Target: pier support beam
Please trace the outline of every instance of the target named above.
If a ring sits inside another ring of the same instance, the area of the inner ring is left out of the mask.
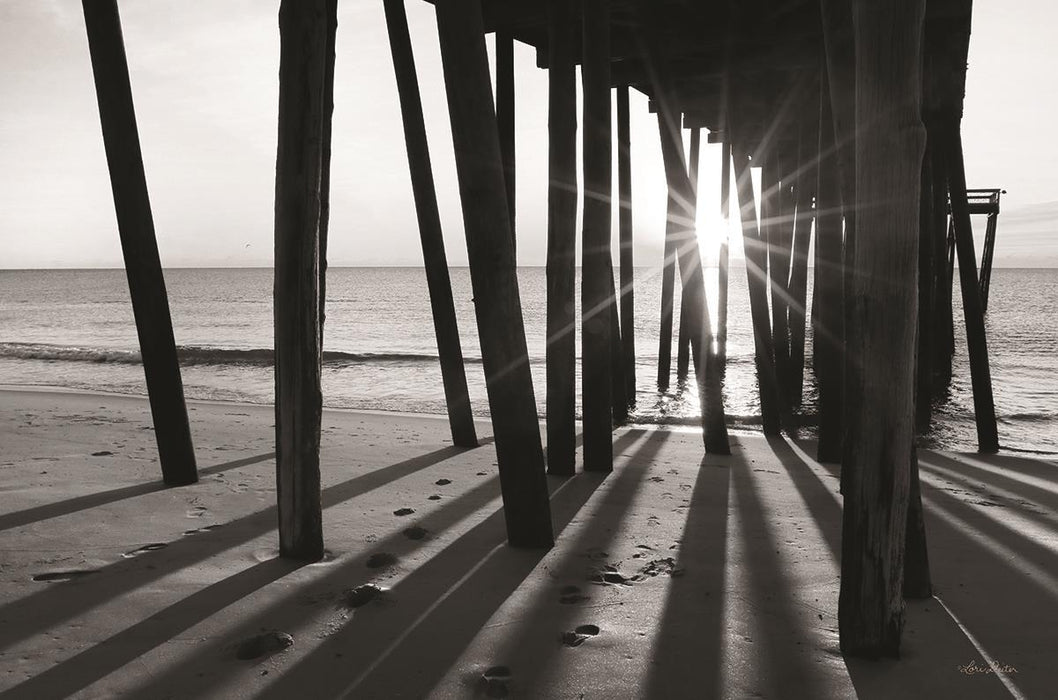
[[[500,481],[509,544],[516,547],[551,547],[553,540],[549,501],[518,286],[498,131],[491,88],[480,2],[465,0],[440,0],[436,5],[441,56],[450,117],[479,336],[497,453]]]
[[[688,299],[689,295],[687,289],[681,288],[681,311],[678,336],[677,371],[677,382],[683,382],[687,380],[690,348],[690,340],[687,330]],[[700,154],[700,128],[693,128],[691,132],[688,169],[688,173],[692,195],[692,199],[688,207],[687,217],[693,222],[697,221],[698,193],[698,177]]]
[[[321,389],[320,276],[320,216],[322,149],[325,120],[330,117],[325,110],[326,50],[329,32],[337,23],[328,13],[336,8],[326,0],[298,1],[283,0],[279,12],[280,40],[279,133],[276,171],[274,312],[275,316],[275,387],[277,487],[280,556],[313,561],[323,557],[323,545],[319,458],[322,399]]]
[[[185,485],[197,482],[197,471],[167,295],[147,188],[137,128],[126,56],[116,0],[84,0],[83,6],[105,150],[108,164],[123,257],[136,325],[163,479],[167,485]]]
[[[873,657],[898,655],[903,621],[904,554],[914,430],[914,360],[917,311],[918,230],[921,165],[926,134],[921,119],[922,71],[921,55],[925,0],[906,0],[884,8],[868,0],[854,0],[853,8],[856,54],[856,190],[859,204],[847,349],[859,369],[855,375],[858,384],[849,391],[857,400],[849,403],[847,470],[843,477],[844,496],[839,617],[839,644],[845,654]]]
[[[516,159],[515,155],[516,133],[515,102],[514,38],[507,32],[496,32],[496,112],[508,205],[512,238],[516,243]]]
[[[583,0],[583,51],[582,66],[584,127],[583,138],[583,179],[585,190],[582,237],[582,399],[584,468],[588,471],[611,471],[613,467],[612,434],[611,342],[612,338],[610,305],[613,292],[611,250],[612,187],[610,85],[610,16],[606,0]]]
[[[731,141],[726,132],[722,146],[721,187],[721,210],[724,226],[718,257],[718,287],[717,354],[722,374],[726,370],[728,323],[729,268],[730,194],[730,182],[732,163]]]
[[[575,33],[573,5],[565,0],[548,0],[549,85],[548,150],[549,154],[548,217],[546,272],[547,284],[546,408],[547,416],[547,469],[550,474],[573,475],[575,471],[575,252],[578,187],[576,148],[577,119],[576,108],[576,47],[578,43]]]
[[[447,409],[453,442],[457,446],[474,448],[478,445],[470,401],[439,214],[419,88],[407,21],[404,0],[383,0],[398,91],[401,107],[410,174],[418,221],[420,236]]]
[[[751,176],[749,155],[737,132],[732,135],[732,146],[738,203],[741,219],[754,340],[755,357],[763,430],[766,435],[777,435],[781,433],[781,421],[767,293],[767,252],[765,244],[761,237],[756,214],[756,206]]]
[[[634,269],[630,137],[629,86],[623,85],[617,88],[618,179],[619,201],[619,234],[620,304],[620,328],[626,397],[629,408],[634,407],[636,402],[636,367],[634,317]]]
[[[841,195],[839,181],[840,171],[835,153],[834,134],[830,93],[824,89],[821,100],[816,229],[814,302],[812,312],[813,334],[813,366],[818,386],[818,428],[817,459],[822,462],[840,463],[842,459],[845,414],[843,397],[844,385],[843,369],[845,345],[845,323],[843,283]]]
[[[801,118],[798,146],[797,173],[794,186],[795,204],[795,224],[791,255],[791,270],[789,280],[790,306],[789,313],[790,348],[790,383],[788,389],[791,407],[801,407],[803,399],[807,305],[808,260],[814,217],[813,204],[815,200],[817,185],[819,118],[808,118],[806,114]]]
[[[954,228],[972,383],[979,452],[997,453],[999,446],[985,330],[983,305],[978,285],[978,276],[967,195],[959,121],[952,121],[942,131],[942,142],[947,161],[952,217]]]

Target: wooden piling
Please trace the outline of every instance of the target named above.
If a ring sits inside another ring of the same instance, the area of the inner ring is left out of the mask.
[[[813,204],[815,200],[817,183],[818,145],[819,119],[802,117],[798,140],[797,174],[795,181],[795,225],[791,257],[791,268],[789,282],[790,305],[789,313],[790,349],[790,371],[788,393],[791,407],[801,407],[804,382],[808,263],[814,215]]]
[[[729,137],[725,132],[722,148],[721,187],[721,212],[724,224],[724,229],[718,257],[718,295],[717,352],[722,372],[726,371],[728,322],[729,266],[729,255],[730,181],[732,162],[731,143]]]
[[[319,458],[322,399],[320,384],[321,366],[320,304],[319,287],[320,263],[319,233],[322,153],[325,113],[326,50],[329,19],[326,11],[335,7],[326,0],[299,2],[284,0],[280,7],[279,139],[276,170],[274,315],[275,319],[275,386],[277,495],[281,556],[313,561],[323,557],[323,542]]]
[[[469,396],[451,285],[439,214],[419,88],[407,21],[404,0],[383,0],[399,97],[412,186],[415,203],[425,270],[448,414],[453,443],[462,447],[474,447],[478,445]]]
[[[814,302],[812,315],[813,331],[813,365],[819,393],[817,459],[822,462],[841,463],[844,432],[843,372],[845,325],[843,282],[841,195],[839,181],[840,174],[835,153],[833,120],[831,116],[830,93],[824,89],[821,100],[816,229]]]
[[[781,422],[767,294],[767,252],[758,227],[755,198],[753,191],[748,154],[745,146],[736,131],[732,136],[732,153],[735,166],[735,181],[742,228],[754,339],[755,357],[763,430],[766,435],[777,435],[781,433]]]
[[[325,54],[323,105],[324,114],[321,150],[320,198],[319,244],[319,325],[321,352],[323,347],[323,337],[326,314],[327,253],[329,230],[329,203],[332,130],[332,118],[334,106],[333,89],[336,53],[335,47],[337,24],[337,0],[329,0],[326,10],[328,19]]]
[[[942,142],[947,160],[952,218],[954,228],[970,365],[979,452],[996,453],[999,448],[982,301],[978,287],[977,268],[967,196],[961,139],[958,121],[952,121],[942,131]]]
[[[788,149],[781,141],[775,152],[769,184],[774,188],[768,230],[768,250],[769,256],[768,269],[771,291],[772,332],[773,336],[778,393],[783,411],[788,411],[790,407],[788,395],[790,383],[789,292],[789,280],[793,231],[792,194],[789,184],[792,170]]]
[[[576,135],[577,129],[576,98],[576,47],[579,43],[576,36],[573,5],[565,0],[548,0],[549,88],[548,146],[549,172],[548,199],[548,234],[546,269],[547,285],[546,409],[547,413],[547,471],[552,474],[569,476],[575,474],[575,246],[578,188]]]
[[[630,138],[629,89],[627,85],[617,87],[618,180],[619,202],[619,242],[620,294],[620,329],[624,370],[626,400],[629,407],[634,407],[636,402],[636,367],[634,321],[634,268]]]
[[[160,260],[142,159],[125,50],[116,0],[84,0],[83,7],[104,143],[110,176],[123,257],[134,315],[164,484],[175,486],[196,483],[197,471],[166,289]]]
[[[679,216],[670,218],[667,223],[666,236],[672,235],[683,288],[687,290],[687,332],[699,395],[704,447],[708,454],[730,454],[723,401],[720,363],[712,349],[713,343],[710,318],[705,298],[704,273],[696,232],[690,219]],[[679,211],[681,202],[690,202],[693,197],[677,120],[667,109],[668,98],[664,96],[658,109],[658,119],[663,158],[669,190],[669,211]],[[658,91],[663,95],[670,95],[671,88],[663,85]],[[661,65],[660,58],[655,64]]]
[[[618,296],[616,292],[613,268],[611,263],[609,278],[611,290],[609,301],[609,310],[611,333],[611,409],[613,422],[615,426],[625,425],[628,421],[629,411],[629,403],[625,393],[626,389],[624,371],[622,339],[620,333],[621,324],[618,308]]]
[[[913,447],[910,465],[910,474],[909,497],[904,552],[904,576],[902,593],[905,599],[929,599],[932,594],[931,578],[929,566],[927,542],[921,495],[917,449]]]
[[[613,291],[611,279],[611,228],[612,188],[610,88],[610,16],[607,0],[583,0],[582,76],[583,90],[583,179],[585,190],[582,232],[582,350],[581,354],[582,382],[583,454],[585,471],[611,471],[613,467],[612,437],[611,344],[611,319],[609,305]]]
[[[935,317],[933,299],[935,270],[933,257],[934,247],[931,238],[933,215],[933,180],[931,151],[933,147],[927,139],[926,149],[922,164],[919,229],[918,288],[918,302],[919,306],[916,359],[916,386],[915,417],[916,433],[925,434],[930,427],[933,393],[932,386],[934,349],[933,344],[933,321]]]
[[[690,339],[687,331],[686,318],[689,312],[688,303],[689,294],[685,288],[681,288],[681,312],[678,330],[677,357],[677,382],[683,382],[687,380],[690,349]],[[700,154],[700,128],[693,128],[691,132],[689,155],[688,172],[692,194],[692,199],[688,207],[687,217],[693,222],[697,221],[698,191],[698,177]]]
[[[952,298],[952,280],[949,272],[948,247],[948,215],[949,203],[946,160],[944,156],[944,150],[940,145],[940,126],[927,121],[927,142],[934,145],[929,150],[932,181],[932,217],[928,237],[932,247],[933,269],[933,315],[931,322],[934,332],[934,339],[932,363],[932,393],[935,398],[949,385],[952,377],[952,365],[954,346],[954,333]]]
[[[496,68],[496,111],[508,206],[512,238],[516,243],[516,158],[515,154],[516,134],[515,101],[514,40],[508,31],[498,31],[495,38]]]
[[[496,445],[501,489],[509,545],[517,547],[550,547],[553,543],[549,498],[521,309],[496,116],[493,102],[480,3],[460,0],[440,0],[436,6],[443,72],[450,116],[480,344]]]
[[[925,134],[921,121],[922,70],[921,55],[925,0],[907,0],[883,7],[869,0],[855,0],[853,7],[856,54],[856,192],[860,205],[856,216],[857,236],[853,261],[852,309],[848,316],[847,351],[858,365],[857,384],[849,393],[858,399],[848,404],[849,419],[846,458],[849,468],[842,476],[844,497],[839,615],[839,645],[847,656],[898,656],[903,620],[903,573],[913,438],[915,337],[917,322],[917,275],[920,180]]]

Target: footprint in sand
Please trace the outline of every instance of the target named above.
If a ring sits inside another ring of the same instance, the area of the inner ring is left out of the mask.
[[[196,518],[203,517],[207,511],[207,507],[199,505],[191,508],[186,511],[186,517],[191,518]]]
[[[437,494],[434,494],[430,496],[429,495],[428,500],[434,501],[441,500],[441,496]]]
[[[569,585],[560,589],[560,596],[559,600],[560,604],[578,604],[590,600],[590,597],[581,593],[581,589],[575,585]]]
[[[48,572],[33,575],[31,580],[37,582],[54,582],[69,581],[99,572],[97,569],[87,569],[85,570],[72,570]]]
[[[138,555],[146,552],[159,550],[168,546],[168,543],[150,543],[129,551],[120,555],[124,558],[132,558]]]
[[[395,555],[385,552],[378,552],[370,556],[366,563],[367,568],[381,568],[395,565],[399,561]]]
[[[600,628],[592,624],[579,625],[574,631],[564,632],[561,638],[563,644],[570,647],[577,647],[591,637],[596,636],[600,633]]]
[[[606,565],[603,569],[596,572],[589,578],[589,581],[601,585],[631,585],[634,579],[624,576],[614,565]]]
[[[402,531],[402,534],[410,540],[423,540],[427,534],[427,530],[419,526],[412,526]]]
[[[243,660],[251,660],[283,650],[293,645],[294,639],[291,635],[283,632],[272,630],[248,638],[239,643],[235,652],[236,658]]]
[[[412,514],[416,511],[413,509],[405,507],[394,511],[393,514],[396,516],[404,516]]]
[[[443,478],[436,480],[435,485],[441,486],[448,485],[452,483],[450,479],[444,478]]]
[[[385,589],[373,584],[365,584],[343,592],[343,603],[346,608],[353,609],[360,608],[377,599],[386,593],[387,589]]]
[[[104,450],[91,453],[91,456],[97,456],[95,457],[105,456],[109,456],[113,455],[113,452],[107,450]]]
[[[506,698],[509,694],[509,689],[507,685],[510,682],[512,675],[510,668],[506,666],[493,666],[488,669],[482,674],[481,683],[486,696],[490,698]]]

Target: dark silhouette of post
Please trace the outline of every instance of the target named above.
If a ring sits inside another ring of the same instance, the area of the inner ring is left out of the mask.
[[[841,463],[844,433],[844,361],[845,315],[843,309],[842,213],[839,168],[835,151],[833,119],[831,113],[831,96],[829,90],[824,89],[821,97],[816,229],[814,302],[812,315],[813,331],[813,365],[819,393],[817,459],[822,462]],[[824,75],[824,88],[828,85]]]
[[[848,314],[847,353],[853,355],[858,383],[850,392],[857,400],[848,404],[847,468],[841,479],[844,496],[839,611],[839,639],[843,653],[870,657],[898,655],[903,621],[904,554],[914,432],[914,360],[917,319],[917,279],[920,178],[926,132],[921,121],[922,69],[921,54],[925,0],[906,0],[884,7],[869,0],[854,0],[855,55],[857,239],[853,258],[852,312]]]
[[[636,373],[634,315],[634,273],[630,135],[629,90],[627,84],[617,87],[618,178],[619,200],[619,225],[620,309],[621,335],[626,397],[629,407],[634,407],[636,400]]]
[[[279,137],[276,169],[274,313],[275,317],[275,390],[277,489],[280,556],[313,561],[323,557],[323,545],[319,458],[322,399],[321,389],[320,276],[320,212],[324,125],[329,116],[325,109],[326,53],[329,32],[336,24],[336,18],[327,16],[336,6],[326,0],[297,1],[284,0],[280,7]]]
[[[507,31],[496,32],[496,110],[508,205],[512,238],[516,243],[516,167],[515,146],[516,140],[514,50],[514,39]]]
[[[790,306],[789,310],[790,360],[789,396],[791,407],[802,406],[804,383],[808,261],[814,215],[813,204],[816,194],[817,183],[819,118],[817,109],[814,114],[801,116],[798,140],[798,164],[794,187],[795,203],[795,226],[791,257],[791,268],[789,282]]]
[[[325,63],[323,105],[324,115],[321,149],[319,245],[320,270],[319,275],[319,311],[320,345],[322,354],[324,328],[326,316],[326,289],[327,255],[329,224],[329,197],[332,130],[332,118],[334,106],[333,91],[335,59],[335,44],[337,25],[337,0],[329,0],[326,10],[328,19],[327,42],[325,49]]]
[[[548,0],[549,87],[548,152],[549,165],[547,255],[546,266],[547,288],[546,404],[547,420],[547,469],[550,474],[571,475],[575,474],[575,252],[578,187],[576,147],[577,120],[576,107],[576,50],[579,43],[576,35],[574,6],[565,0]]]
[[[722,148],[721,189],[721,212],[724,223],[724,229],[718,257],[718,310],[717,333],[717,351],[722,371],[726,370],[728,321],[729,265],[730,178],[732,163],[730,137],[725,132]]]
[[[766,262],[766,248],[759,232],[748,154],[736,131],[732,136],[733,159],[735,164],[735,182],[742,227],[754,339],[755,357],[763,430],[766,435],[778,435],[781,431],[780,411],[767,295]]]
[[[519,294],[496,116],[491,88],[480,2],[461,0],[440,0],[436,6],[444,80],[447,94],[479,336],[497,452],[501,489],[509,544],[516,547],[551,547],[553,539],[547,484]]]
[[[955,121],[942,131],[948,171],[952,215],[966,329],[979,451],[986,453],[998,452],[999,447],[995,411],[988,356],[983,305],[978,285],[977,269],[967,194],[959,123]]]
[[[197,471],[168,301],[156,238],[142,159],[125,50],[116,0],[84,0],[83,7],[102,129],[126,274],[129,286],[164,483],[171,485],[185,485],[197,482]]]
[[[583,4],[582,78],[583,84],[583,179],[585,191],[582,238],[582,400],[584,469],[590,471],[611,471],[612,465],[611,317],[609,306],[613,292],[611,272],[611,253],[612,165],[611,161],[610,34],[608,3],[604,0],[585,0]]]
[[[682,382],[687,380],[690,348],[690,339],[687,332],[686,319],[688,312],[688,292],[684,287],[681,291],[681,315],[678,333],[677,374],[677,381]],[[698,181],[698,175],[700,155],[700,128],[693,128],[691,132],[691,136],[688,167],[690,184],[692,192],[692,199],[689,205],[688,218],[695,222],[697,217]]]
[[[450,426],[454,445],[473,448],[478,445],[467,385],[465,371],[441,226],[415,65],[403,0],[383,0],[401,108],[412,185],[443,383]]]

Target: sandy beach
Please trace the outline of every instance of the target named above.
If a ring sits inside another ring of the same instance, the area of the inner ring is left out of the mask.
[[[697,432],[631,427],[616,432],[614,473],[549,479],[557,544],[551,551],[519,551],[506,547],[493,447],[461,450],[449,446],[443,417],[325,410],[322,457],[327,561],[304,566],[277,559],[272,408],[192,401],[190,412],[201,478],[193,487],[162,488],[146,401],[131,397],[6,389],[0,393],[0,531],[0,689],[5,697],[353,697],[700,698],[787,697],[1052,698],[1058,606],[1058,464],[1040,460],[926,452],[920,455],[935,599],[909,603],[901,660],[847,662],[838,652],[837,613],[841,500],[833,467],[812,461],[813,445],[753,436],[735,437],[732,457],[704,459]]]

